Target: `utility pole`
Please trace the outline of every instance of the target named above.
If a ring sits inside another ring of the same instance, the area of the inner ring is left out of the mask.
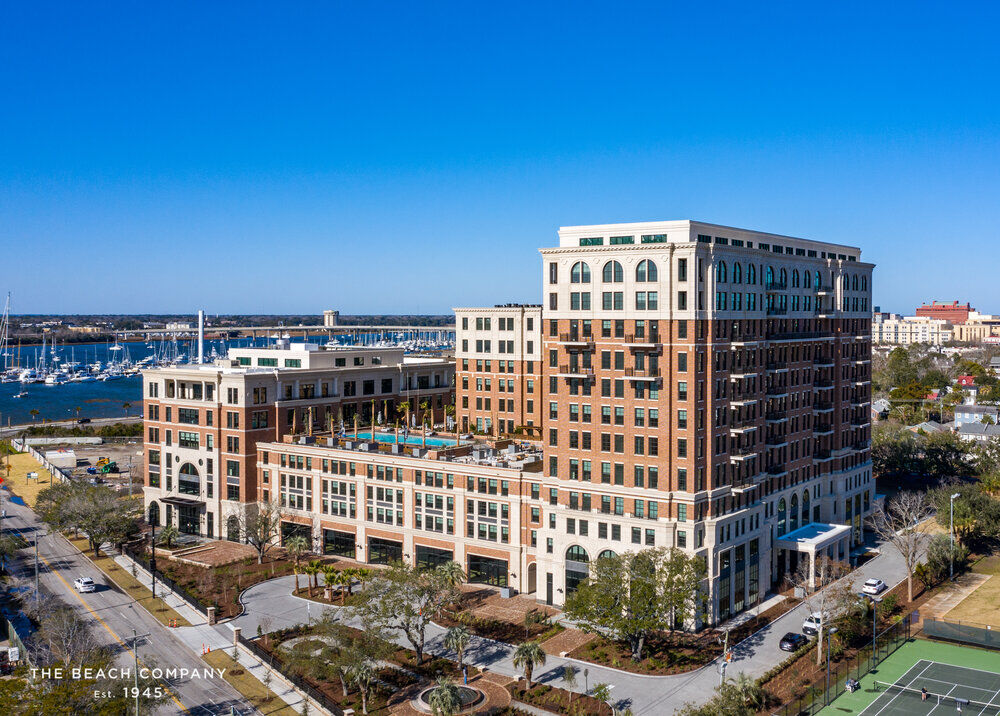
[[[37,604],[39,597],[39,569],[38,546],[39,540],[44,535],[36,534],[34,541],[34,572],[35,592],[36,596],[35,599]]]
[[[155,575],[156,571],[155,560],[155,524],[151,522],[151,551],[150,562],[151,584],[151,594],[153,599],[155,600]]]
[[[139,669],[137,649],[137,645],[138,639],[148,637],[149,633],[138,635],[133,628],[132,647],[134,658],[134,675],[135,703],[135,716],[139,716],[139,690],[138,673]]]

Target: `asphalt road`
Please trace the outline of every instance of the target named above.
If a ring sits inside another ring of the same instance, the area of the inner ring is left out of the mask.
[[[128,417],[94,418],[85,424],[79,425],[76,419],[70,419],[43,423],[39,422],[16,425],[12,425],[8,427],[0,427],[0,437],[18,437],[26,428],[43,426],[84,427],[99,427],[105,425],[112,425],[118,423],[129,424],[143,421],[143,415],[133,415]]]
[[[82,620],[90,625],[97,640],[115,650],[119,666],[133,667],[134,657],[129,643],[133,632],[150,635],[138,643],[139,663],[149,666],[203,669],[208,665],[176,638],[173,634],[120,589],[60,535],[42,536],[38,544],[40,590],[57,596],[76,610]],[[187,679],[163,681],[172,695],[159,710],[160,714],[188,713],[198,716],[229,714],[232,706],[241,714],[259,713],[240,694],[222,679]],[[4,500],[7,518],[3,520],[3,530],[18,531],[33,546],[36,535],[47,533],[47,528],[30,509]],[[72,581],[81,575],[91,577],[99,586],[94,593],[78,594],[72,587]],[[21,576],[33,576],[33,549],[22,550],[18,568]]]

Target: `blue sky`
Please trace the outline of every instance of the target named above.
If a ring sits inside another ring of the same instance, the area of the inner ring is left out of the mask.
[[[968,299],[981,310],[1000,313],[997,229],[1000,224],[1000,107],[995,4],[872,6],[868,4],[739,3],[669,8],[666,3],[84,3],[9,3],[0,24],[0,289],[12,291],[15,312],[184,312],[317,313],[328,307],[347,313],[444,313],[454,306],[540,300],[541,265],[536,248],[553,245],[560,225],[688,218],[863,246],[863,258],[876,262],[875,304],[906,312],[925,299]]]

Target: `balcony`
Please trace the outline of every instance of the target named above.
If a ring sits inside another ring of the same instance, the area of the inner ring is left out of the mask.
[[[560,365],[556,377],[571,378],[594,378],[594,372],[593,368],[582,367],[575,365]]]
[[[750,447],[739,447],[729,451],[729,455],[731,462],[739,463],[757,456],[758,454],[754,448]]]
[[[778,477],[783,476],[787,474],[787,470],[785,464],[773,464],[767,467],[766,472],[769,477]]]
[[[775,399],[785,397],[787,396],[789,391],[787,386],[773,386],[766,389],[766,396],[769,398],[773,398]]]
[[[594,345],[594,340],[592,335],[588,334],[580,334],[571,332],[569,333],[560,333],[558,343],[568,347],[593,349]]]
[[[817,462],[823,462],[828,461],[833,459],[832,453],[828,450],[816,450],[813,454],[813,460]]]
[[[777,410],[766,413],[765,417],[766,423],[778,423],[788,420],[788,416],[787,411],[781,410]]]
[[[773,280],[771,281],[765,281],[765,291],[782,291],[786,290],[787,286],[786,282]]]
[[[747,366],[743,367],[735,367],[730,373],[729,378],[732,380],[738,380],[759,375],[759,369]]]
[[[729,431],[731,436],[740,436],[750,432],[758,427],[752,424],[748,424],[749,425],[730,426]]]
[[[734,395],[729,401],[730,405],[736,407],[742,407],[751,405],[757,403],[759,399],[755,397],[752,397],[748,394],[742,394],[738,395]]]
[[[731,430],[735,429],[750,428],[755,428],[758,420],[757,416],[749,416],[734,418],[730,421],[730,426]]]
[[[871,444],[870,440],[856,442],[852,445],[852,449],[856,451],[862,451],[870,448]]]
[[[870,377],[864,376],[866,377],[862,377],[853,379],[852,384],[855,387],[859,387],[871,384],[870,383]]]
[[[742,494],[754,489],[759,485],[753,482],[747,482],[743,482],[731,484],[731,488],[732,492],[738,494]]]
[[[787,445],[788,441],[787,436],[783,435],[774,435],[766,437],[765,445],[769,448],[778,448]]]
[[[835,364],[833,358],[829,356],[820,356],[813,359],[813,365],[817,367],[833,367]]]
[[[746,336],[741,336],[733,335],[730,340],[730,345],[733,347],[746,347],[758,345],[761,341],[760,337]]]
[[[824,423],[820,423],[818,424],[814,424],[812,431],[814,435],[828,435],[833,433],[834,429],[832,425]]]
[[[871,401],[868,397],[862,397],[852,397],[850,404],[852,408],[856,408],[863,407],[869,405]]]
[[[814,412],[831,412],[835,409],[832,402],[816,402],[812,407]]]
[[[837,313],[836,309],[829,307],[816,307],[814,310],[815,317],[820,318],[835,318]]]
[[[833,381],[829,380],[814,380],[813,385],[813,390],[821,390],[832,389],[834,385]]]
[[[653,349],[657,348],[660,341],[658,335],[652,334],[648,336],[632,334],[626,334],[624,338],[624,343],[627,347],[635,349]]]
[[[766,371],[770,373],[780,372],[787,371],[788,367],[787,362],[783,361],[777,361],[773,362],[766,363]]]
[[[641,381],[654,381],[658,380],[660,376],[660,372],[658,368],[625,368],[625,377],[630,380]]]
[[[851,423],[852,427],[858,428],[862,428],[870,426],[870,418],[866,417],[856,417],[851,419]]]

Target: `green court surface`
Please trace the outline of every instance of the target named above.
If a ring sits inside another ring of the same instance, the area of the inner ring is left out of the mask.
[[[850,714],[862,716],[941,716],[960,713],[964,716],[1000,716],[1000,653],[975,648],[918,639],[913,639],[902,646],[860,681],[861,689],[854,693],[844,693],[820,712],[818,716],[840,716]],[[926,690],[926,699],[921,695],[921,688]]]

